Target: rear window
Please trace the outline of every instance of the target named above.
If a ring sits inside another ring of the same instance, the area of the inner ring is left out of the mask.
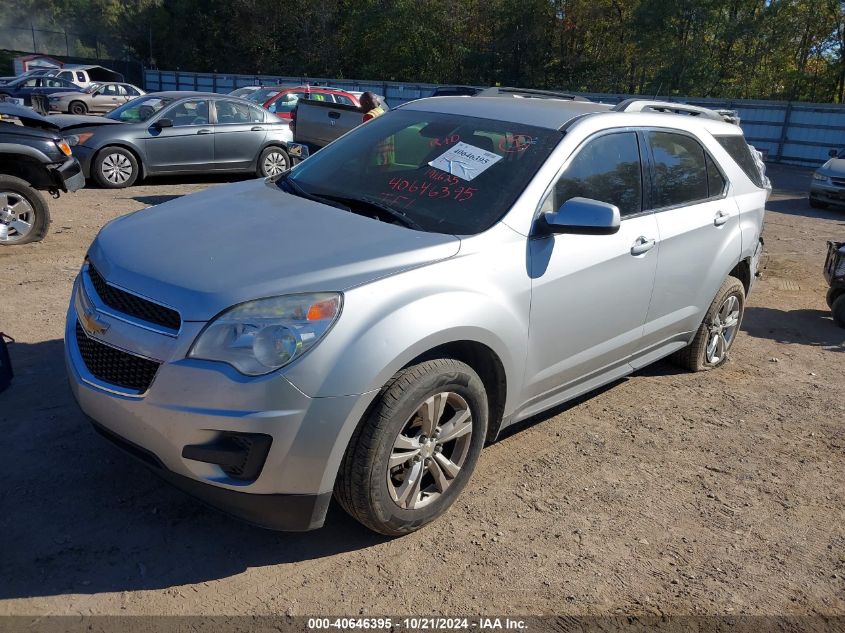
[[[708,178],[704,150],[697,141],[684,135],[665,132],[648,132],[646,135],[651,147],[654,165],[654,206],[658,208],[694,203],[708,198]]]
[[[716,136],[715,138],[735,161],[754,184],[760,188],[764,188],[762,176],[755,162],[750,149],[743,136],[739,135],[732,135],[728,136]]]
[[[559,131],[521,124],[471,117],[411,110],[397,110],[366,123],[315,154],[293,170],[290,179],[307,193],[332,198],[351,198],[383,205],[405,216],[425,231],[466,235],[480,233],[498,221],[510,208],[562,137]]]

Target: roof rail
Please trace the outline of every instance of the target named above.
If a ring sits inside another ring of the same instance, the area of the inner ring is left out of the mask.
[[[563,92],[543,90],[506,87],[492,87],[483,90],[476,95],[479,97],[489,97],[494,96],[522,98],[561,99],[573,101],[586,102],[590,102],[590,100],[581,96]]]
[[[739,118],[734,110],[714,110],[698,106],[681,103],[633,98],[621,102],[614,107],[613,111],[624,112],[636,112],[649,111],[694,116],[732,123],[739,125]]]

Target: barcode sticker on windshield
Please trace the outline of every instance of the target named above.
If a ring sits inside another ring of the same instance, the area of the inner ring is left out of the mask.
[[[463,142],[459,142],[450,148],[434,160],[428,163],[430,166],[467,181],[471,181],[501,159],[502,157],[496,154]]]

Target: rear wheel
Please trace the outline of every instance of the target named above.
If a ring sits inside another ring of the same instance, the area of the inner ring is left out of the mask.
[[[718,367],[727,360],[729,351],[737,335],[744,312],[745,290],[741,281],[734,277],[728,277],[722,285],[706,314],[704,319],[691,343],[673,355],[672,360],[680,366],[693,371],[702,371]]]
[[[0,175],[0,245],[14,245],[40,241],[46,235],[50,220],[48,205],[40,193],[23,180],[12,176]]]
[[[383,389],[371,412],[352,437],[341,466],[335,488],[335,497],[348,513],[374,531],[388,535],[399,535],[412,532],[435,520],[451,506],[471,477],[485,439],[487,426],[487,397],[481,379],[467,364],[451,359],[437,359],[411,366],[397,373]]]
[[[835,300],[841,295],[845,294],[845,290],[841,288],[829,288],[826,294],[826,302],[829,308],[832,309]]]
[[[130,151],[116,147],[106,147],[98,153],[94,161],[93,174],[97,182],[105,188],[122,188],[130,186],[137,180],[139,173],[138,161]]]
[[[69,106],[69,110],[72,114],[79,115],[84,115],[88,113],[87,105],[83,102],[79,101],[72,101]]]
[[[811,208],[820,209],[826,209],[828,206],[828,204],[820,201],[811,197],[809,199],[809,204]]]
[[[290,160],[287,154],[282,148],[276,146],[272,146],[264,149],[261,154],[258,161],[257,173],[259,177],[269,177],[279,175],[288,169],[290,164]]]

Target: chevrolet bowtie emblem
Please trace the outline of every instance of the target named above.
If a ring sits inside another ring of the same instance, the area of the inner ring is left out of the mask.
[[[94,334],[103,334],[109,329],[110,325],[106,322],[100,319],[97,311],[92,307],[86,305],[84,309],[79,315],[80,320],[84,329],[88,332]]]

